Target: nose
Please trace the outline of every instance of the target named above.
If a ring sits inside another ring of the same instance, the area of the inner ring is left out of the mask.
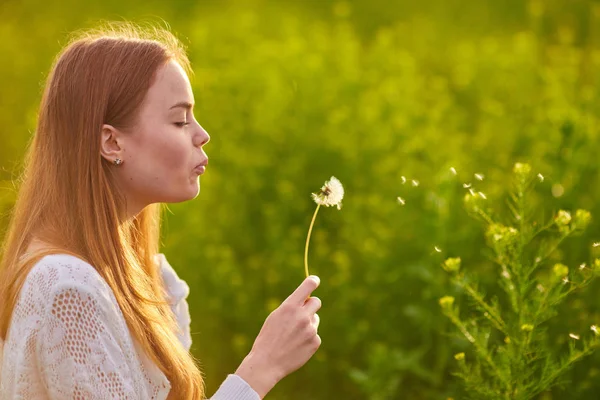
[[[193,140],[194,142],[194,146],[198,147],[202,147],[210,141],[210,135],[206,132],[202,126],[198,124],[198,129],[196,135],[195,135]]]

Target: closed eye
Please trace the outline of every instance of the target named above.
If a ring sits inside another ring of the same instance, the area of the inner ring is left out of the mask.
[[[176,122],[175,125],[179,127],[183,127],[190,124],[189,122]]]

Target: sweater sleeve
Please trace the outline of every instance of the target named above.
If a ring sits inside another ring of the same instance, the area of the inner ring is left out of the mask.
[[[191,319],[189,311],[189,306],[186,300],[190,292],[190,289],[186,282],[179,277],[176,272],[166,259],[165,254],[159,253],[156,256],[165,286],[165,290],[170,303],[170,306],[177,320],[179,328],[178,336],[182,344],[189,352],[192,342],[190,330]]]
[[[209,400],[261,400],[260,397],[244,379],[237,375],[233,374],[229,374],[217,391]]]
[[[100,293],[81,283],[73,281],[57,285],[49,296],[45,315],[42,321],[36,345],[36,351],[41,369],[40,373],[50,399],[138,399],[134,381],[121,345],[121,340],[123,333],[116,322],[121,318],[115,306],[108,297],[104,298]]]

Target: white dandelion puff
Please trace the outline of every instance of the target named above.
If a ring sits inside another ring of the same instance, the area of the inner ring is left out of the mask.
[[[456,170],[454,167],[451,167],[450,170],[454,175],[457,175],[457,171]]]
[[[312,198],[317,204],[308,232],[305,248],[305,253],[304,260],[306,277],[309,277],[308,262],[308,255],[309,243],[312,230],[316,217],[321,205],[329,207],[330,206],[337,206],[338,210],[341,209],[342,204],[342,200],[344,196],[344,190],[343,186],[339,180],[332,176],[329,181],[326,181],[324,185],[318,193],[312,193]]]
[[[402,205],[405,205],[405,200],[401,197],[397,197],[397,202]]]
[[[329,181],[326,181],[324,185],[318,193],[312,193],[313,200],[318,204],[329,207],[330,206],[337,206],[338,210],[342,208],[342,200],[344,196],[344,190],[343,186],[340,181],[336,178],[332,176]]]
[[[569,333],[569,337],[570,337],[575,340],[579,340],[580,338],[580,336],[572,333]]]
[[[419,186],[419,182],[418,180],[414,180],[413,178],[412,182],[412,186],[417,187]]]
[[[482,181],[484,179],[484,175],[479,173],[475,173],[474,175],[477,180]]]

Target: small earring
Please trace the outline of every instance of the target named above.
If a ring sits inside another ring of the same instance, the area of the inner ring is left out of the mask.
[[[118,158],[114,160],[114,164],[117,165],[117,166],[122,164],[124,162],[120,159]]]

